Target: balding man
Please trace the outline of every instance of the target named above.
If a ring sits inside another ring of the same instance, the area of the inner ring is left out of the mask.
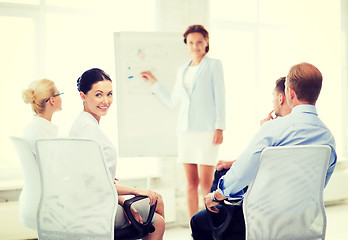
[[[191,220],[192,237],[196,240],[200,240],[213,239],[212,234],[212,230],[208,220],[208,210],[216,213],[214,217],[216,221],[223,221],[223,217],[218,214],[219,201],[233,198],[238,195],[246,186],[252,182],[256,175],[259,164],[259,158],[261,153],[264,148],[272,146],[314,145],[327,145],[331,147],[331,152],[328,169],[327,169],[325,185],[326,186],[332,174],[336,164],[337,158],[335,147],[335,141],[331,132],[318,117],[315,105],[322,87],[322,74],[316,67],[308,63],[301,63],[291,67],[285,81],[285,95],[292,112],[284,117],[265,122],[246,148],[224,176],[219,181],[217,190],[209,194],[205,198],[205,202],[207,210],[203,210],[194,215]],[[245,231],[243,213],[241,207],[235,206],[234,215],[226,231],[231,238],[235,240],[240,239],[245,239]]]

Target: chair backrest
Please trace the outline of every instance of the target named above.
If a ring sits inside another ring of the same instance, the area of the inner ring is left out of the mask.
[[[92,140],[76,139],[46,139],[37,141],[36,148],[40,172],[42,191],[38,211],[37,223],[39,240],[75,239],[94,240],[107,240],[114,239],[114,226],[117,201],[117,193],[114,185],[104,161],[102,153],[98,143]]]
[[[326,217],[323,199],[323,193],[324,183],[328,166],[331,149],[327,146],[311,145],[305,146],[296,146],[270,147],[263,150],[260,157],[260,163],[258,171],[253,183],[250,185],[243,202],[243,210],[246,228],[246,240],[270,240],[325,239],[326,225]]]
[[[22,224],[27,227],[36,230],[37,228],[37,223],[36,219],[38,206],[41,192],[40,179],[38,165],[29,143],[25,139],[11,136],[10,138],[14,145],[20,161],[22,169],[24,180],[24,184],[19,199],[19,218]]]

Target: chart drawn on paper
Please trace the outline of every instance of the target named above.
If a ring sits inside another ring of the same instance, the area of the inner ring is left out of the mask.
[[[177,109],[170,109],[151,92],[152,83],[142,78],[141,72],[146,71],[151,71],[161,85],[163,85],[170,93],[174,87],[178,68],[188,61],[187,49],[182,41],[182,37],[180,33],[147,32],[121,32],[115,34],[115,45],[116,93],[118,128],[118,148],[119,156],[124,157],[151,156],[175,156],[177,151],[176,144],[176,135]]]

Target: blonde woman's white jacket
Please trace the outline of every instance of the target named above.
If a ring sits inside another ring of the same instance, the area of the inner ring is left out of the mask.
[[[204,56],[194,77],[192,90],[189,94],[184,85],[184,76],[185,72],[189,66],[190,62],[188,62],[178,69],[176,81],[174,88],[172,92],[168,92],[160,83],[156,82],[152,88],[152,92],[163,102],[169,107],[173,108],[181,102],[178,119],[177,131],[182,133],[189,131],[213,131],[217,129],[225,130],[225,92],[223,70],[220,60],[214,59]]]

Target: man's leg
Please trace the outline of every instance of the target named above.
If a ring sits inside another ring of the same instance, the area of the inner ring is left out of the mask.
[[[192,232],[192,236],[194,240],[211,240],[213,239],[212,234],[212,228],[209,221],[209,215],[210,213],[205,210],[201,210],[192,217],[190,223]]]
[[[192,217],[191,222],[192,236],[194,240],[213,240],[213,227],[211,224],[211,220],[216,227],[221,225],[226,219],[227,209],[219,205],[217,205],[220,211],[218,214],[212,213],[207,210],[203,210],[197,213]],[[222,239],[245,240],[245,231],[244,218],[241,206],[235,206],[229,206],[230,209],[228,210],[232,215],[232,219],[223,233],[218,230],[221,233],[217,233],[224,238]]]
[[[245,240],[245,226],[244,217],[243,213],[242,206],[234,205],[236,206],[232,206],[233,208],[233,215],[231,221],[226,230],[223,234],[223,239],[243,240]]]
[[[191,218],[191,222],[192,236],[194,240],[212,240],[213,238],[213,227],[211,223],[211,220],[215,224],[220,225],[224,221],[226,217],[226,213],[225,211],[221,211],[218,213],[212,213],[205,209],[206,210],[202,210],[197,213]],[[215,206],[220,210],[225,210],[219,205]]]

